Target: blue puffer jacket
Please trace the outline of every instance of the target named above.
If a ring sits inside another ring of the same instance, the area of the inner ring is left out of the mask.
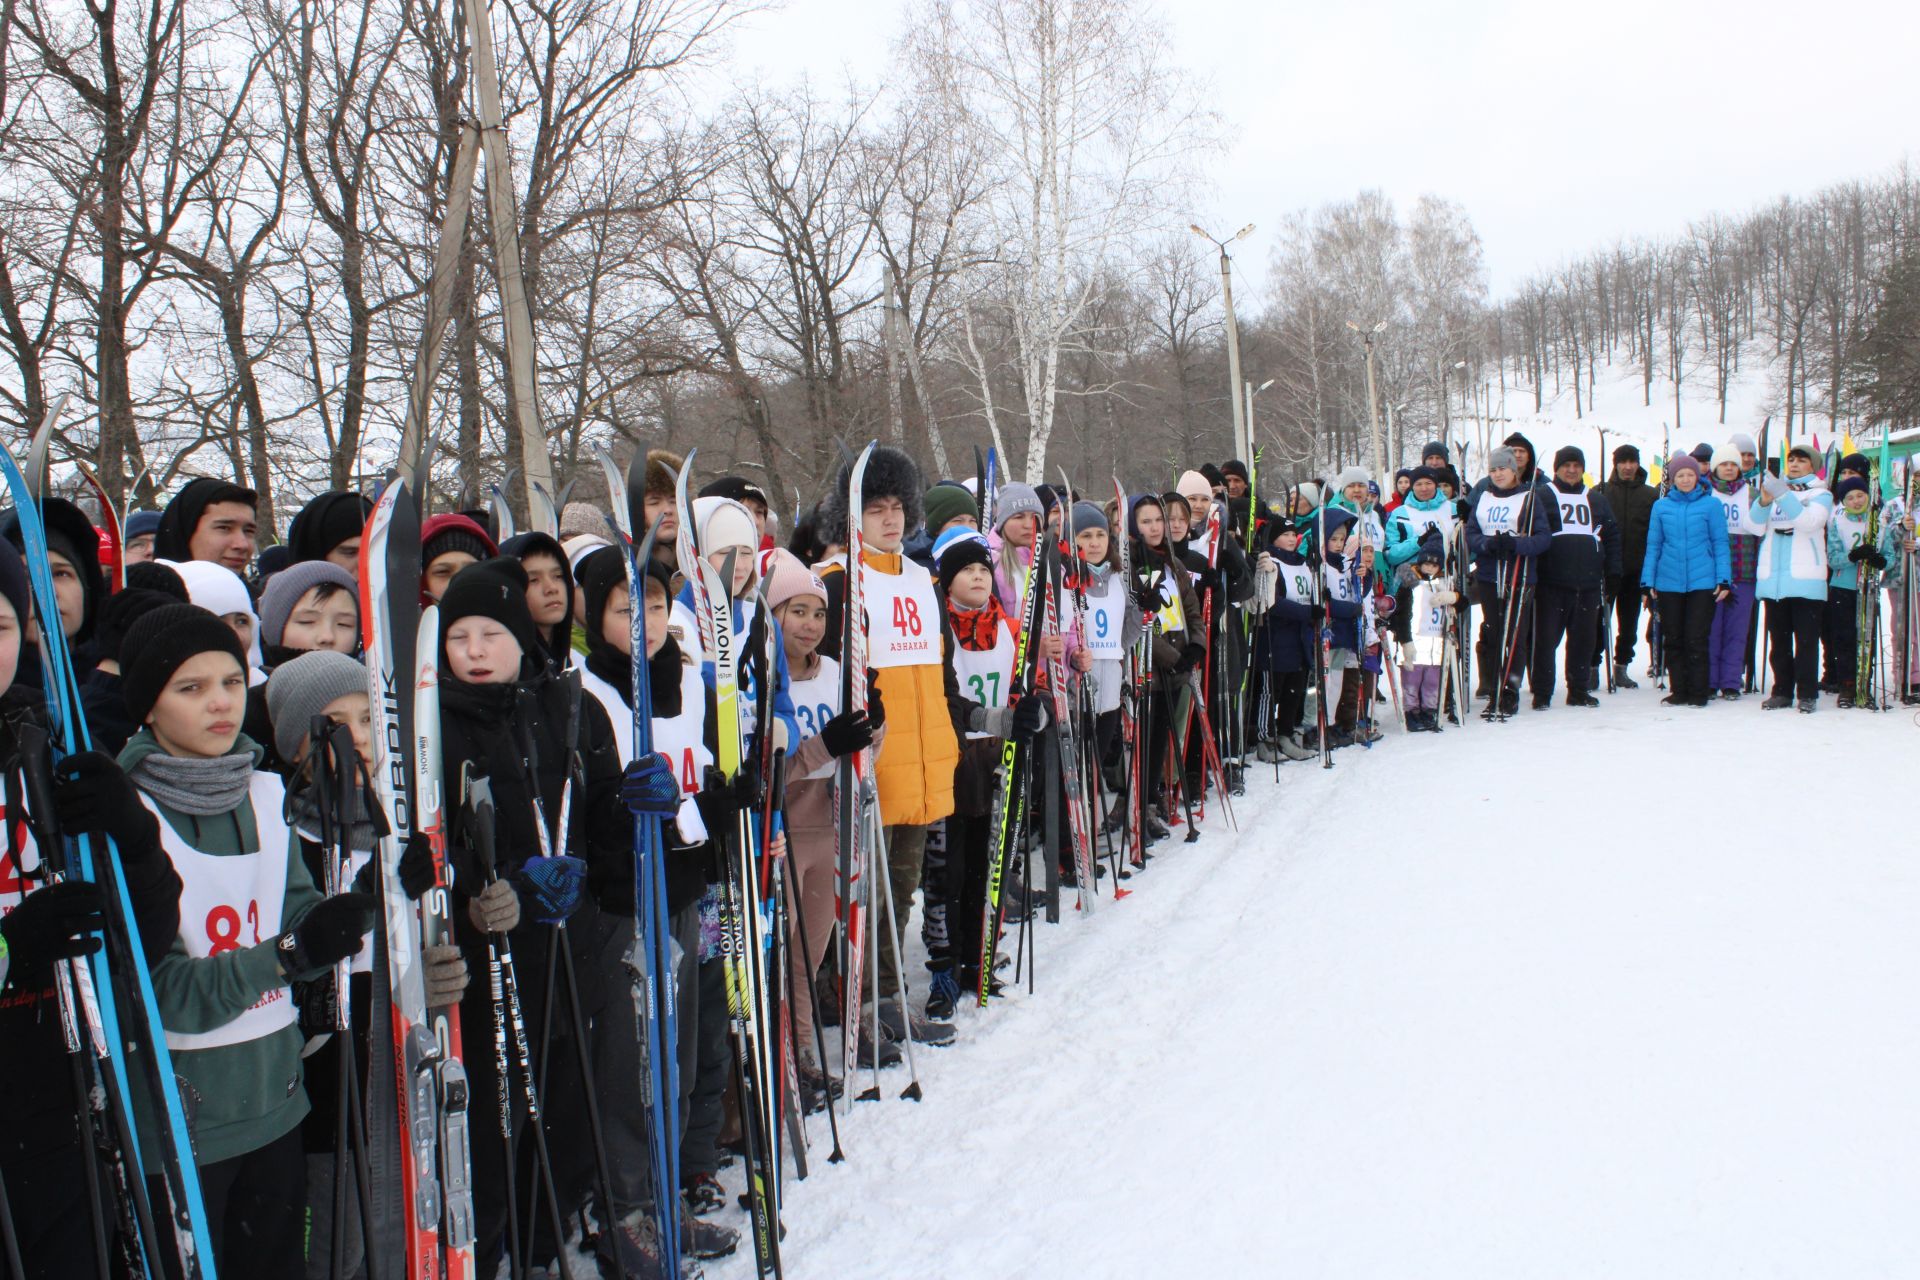
[[[1663,592],[1680,593],[1707,590],[1731,582],[1731,565],[1725,511],[1708,486],[1698,483],[1691,491],[1671,490],[1652,506],[1641,579],[1643,586]]]

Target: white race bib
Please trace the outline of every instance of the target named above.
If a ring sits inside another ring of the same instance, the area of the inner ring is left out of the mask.
[[[790,678],[790,693],[802,741],[819,735],[827,723],[838,714],[842,696],[840,663],[821,655],[818,659],[818,671],[807,679]],[[830,760],[805,777],[815,779],[831,776],[837,763]]]
[[[989,709],[1007,706],[1017,644],[1010,628],[1003,622],[998,628],[994,648],[976,652],[956,643],[954,652],[954,666],[957,683],[962,696]],[[965,736],[969,739],[982,739],[993,735],[970,731]]]
[[[278,776],[255,771],[248,790],[258,837],[254,851],[225,857],[205,854],[189,846],[143,792],[141,800],[157,819],[162,845],[180,878],[180,936],[190,957],[204,958],[269,942],[281,933],[291,835],[283,817],[284,788]],[[266,991],[252,1006],[224,1025],[202,1033],[165,1033],[170,1049],[197,1050],[242,1044],[265,1037],[297,1021],[289,985],[283,984]]]
[[[925,569],[903,557],[901,574],[886,574],[863,564],[861,585],[868,628],[867,666],[875,669],[935,664],[941,661],[941,623],[934,583]]]
[[[1081,642],[1094,659],[1116,661],[1123,656],[1122,633],[1125,617],[1124,600],[1115,574],[1109,574],[1098,593],[1092,590],[1087,592],[1084,624],[1081,629]]]

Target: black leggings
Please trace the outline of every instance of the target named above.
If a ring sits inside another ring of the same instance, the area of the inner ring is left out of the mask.
[[[1825,607],[1824,600],[1790,597],[1767,601],[1766,612],[1773,696],[1793,696],[1805,700],[1817,698],[1819,691],[1819,646]]]

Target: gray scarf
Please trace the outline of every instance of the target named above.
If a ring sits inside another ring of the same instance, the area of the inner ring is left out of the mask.
[[[254,750],[246,749],[216,758],[174,756],[158,751],[143,755],[128,773],[138,786],[165,807],[195,817],[212,817],[230,812],[246,801],[256,761]]]
[[[366,809],[364,787],[355,785],[346,793],[335,820],[344,821],[349,845],[354,852],[371,852],[376,840],[374,824]],[[310,782],[295,789],[288,797],[287,810],[297,828],[317,842],[320,837],[321,827],[316,786]]]

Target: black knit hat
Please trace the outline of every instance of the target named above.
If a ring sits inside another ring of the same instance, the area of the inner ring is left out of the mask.
[[[1243,481],[1247,481],[1249,477],[1247,468],[1245,463],[1238,458],[1229,460],[1220,466],[1219,472],[1222,477],[1237,477]]]
[[[1428,441],[1422,448],[1420,456],[1423,464],[1427,458],[1437,455],[1450,461],[1451,457],[1450,452],[1444,441]]]
[[[628,551],[623,547],[606,546],[590,552],[577,567],[576,578],[583,599],[585,636],[591,646],[604,643],[602,624],[607,601],[614,589],[628,585]]]
[[[287,544],[294,563],[324,559],[340,544],[361,535],[374,504],[359,492],[329,491],[317,495],[296,514],[288,530]]]
[[[207,610],[194,605],[173,604],[142,615],[127,630],[121,647],[122,693],[131,722],[136,725],[144,724],[171,676],[190,659],[204,652],[222,652],[232,656],[243,673],[248,667],[247,655],[231,625]]]
[[[127,587],[109,597],[102,607],[94,640],[97,656],[104,660],[119,661],[126,634],[145,616],[155,611],[186,602],[183,597],[176,597],[160,591],[142,587]]]
[[[898,498],[905,513],[905,529],[910,532],[920,527],[923,521],[923,485],[917,465],[905,452],[889,446],[876,446],[868,459],[862,479],[861,505],[882,498]],[[834,486],[821,504],[821,521],[824,528],[832,530],[846,529],[848,520],[847,497],[853,462],[849,460],[838,469]]]
[[[700,497],[724,497],[740,502],[757,501],[764,507],[771,507],[763,490],[741,477],[729,475],[720,477],[704,485],[695,496]]]
[[[1441,470],[1423,465],[1412,469],[1408,473],[1411,484],[1415,484],[1424,479],[1438,484],[1441,477]]]
[[[190,595],[181,576],[169,565],[156,561],[140,561],[126,567],[123,590],[142,589],[154,591],[169,597],[171,602],[191,603]]]
[[[526,602],[528,578],[520,562],[509,556],[500,556],[468,566],[453,576],[439,602],[441,631],[443,639],[459,619],[476,616],[490,619],[505,627],[520,645],[524,663],[541,661],[537,632]]]
[[[1640,452],[1634,444],[1624,443],[1613,449],[1612,460],[1616,464],[1622,461],[1632,461],[1639,462],[1641,458]]]
[[[992,569],[991,551],[984,537],[976,534],[961,533],[943,546],[936,565],[939,586],[943,595],[950,589],[953,579],[967,566],[976,564]]]
[[[1553,468],[1556,472],[1563,466],[1570,462],[1578,462],[1584,469],[1585,463],[1584,454],[1582,450],[1576,446],[1569,444],[1559,449],[1554,456]]]
[[[198,476],[187,483],[162,512],[155,539],[156,558],[184,561],[191,559],[190,545],[192,536],[209,506],[221,503],[239,503],[257,509],[257,496],[254,491],[228,481]]]
[[[19,626],[24,633],[30,614],[30,587],[24,561],[11,542],[0,540],[0,597],[8,601],[14,608]]]
[[[99,533],[85,514],[73,503],[57,497],[45,497],[41,503],[43,530],[49,551],[59,555],[72,565],[82,584],[84,604],[81,626],[72,640],[82,644],[93,635],[99,600],[104,593],[104,583],[99,562]],[[17,549],[24,549],[17,515],[9,514],[4,537]]]

